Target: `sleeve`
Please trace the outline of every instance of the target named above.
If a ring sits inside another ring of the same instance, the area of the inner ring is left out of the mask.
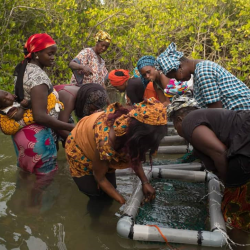
[[[73,60],[75,62],[82,65],[87,65],[89,61],[90,56],[90,52],[88,48],[84,49],[81,51],[79,53]]]
[[[196,84],[199,89],[200,92],[205,103],[208,104],[214,103],[220,101],[220,92],[216,79],[216,73],[213,65],[207,64],[202,64],[204,65],[200,66],[196,76],[198,80]]]

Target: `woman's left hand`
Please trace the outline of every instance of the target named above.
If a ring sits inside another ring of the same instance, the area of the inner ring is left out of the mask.
[[[151,201],[151,200],[155,199],[155,189],[148,183],[144,184],[143,183],[142,190],[145,197],[145,202]]]

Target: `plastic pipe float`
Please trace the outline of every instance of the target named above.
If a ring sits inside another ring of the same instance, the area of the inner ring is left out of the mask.
[[[165,136],[161,141],[161,143],[179,143],[186,144],[186,143],[185,139],[181,137],[178,135],[174,135],[170,136]]]
[[[160,165],[154,166],[152,168],[155,169],[169,169],[186,170],[198,171],[202,170],[202,166],[200,163],[196,162],[192,163],[188,163],[178,164]],[[116,176],[121,176],[134,174],[134,172],[132,168],[128,168],[130,169],[126,169],[116,170]],[[150,170],[152,166],[144,166],[142,167],[146,170]]]
[[[193,181],[203,181],[207,183],[209,191],[208,195],[209,203],[210,225],[210,231],[203,231],[187,230],[159,227],[162,234],[167,238],[168,242],[172,242],[186,244],[191,244],[214,247],[222,247],[226,242],[224,237],[221,231],[227,232],[226,231],[225,223],[221,211],[221,201],[220,186],[216,176],[212,174],[204,172],[186,171],[181,170],[161,169],[154,168],[152,172],[148,171],[146,173],[149,180],[155,177],[159,177],[173,179],[179,179]],[[138,182],[137,186],[128,202],[123,215],[117,223],[117,231],[119,235],[125,238],[142,241],[152,241],[163,242],[165,241],[156,228],[145,225],[137,225],[134,221],[143,197],[142,188],[141,184]]]
[[[160,146],[158,149],[157,153],[160,154],[184,154],[192,150],[192,146],[186,145],[180,145],[178,146]]]

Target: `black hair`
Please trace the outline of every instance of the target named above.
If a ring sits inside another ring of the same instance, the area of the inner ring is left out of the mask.
[[[170,120],[174,120],[176,117],[181,116],[185,117],[188,114],[193,111],[199,109],[196,107],[188,106],[190,107],[184,107],[176,111],[173,111],[169,117]]]
[[[108,96],[105,89],[99,84],[95,83],[90,83],[86,84],[83,84],[80,88],[77,93],[74,110],[75,110],[75,114],[79,120],[80,119],[83,117],[83,112],[84,106],[87,100],[87,99],[91,92],[99,90],[106,93],[108,99]],[[98,109],[101,108],[103,107],[98,107]],[[84,115],[88,115],[90,114],[86,114]]]
[[[124,73],[121,71],[116,71],[115,74],[117,76],[124,76]]]
[[[25,71],[27,65],[30,60],[31,59],[27,59],[29,58],[25,59],[15,67],[13,75],[17,77],[15,87],[15,94],[17,97],[17,102],[21,102],[24,98],[23,81],[23,79]],[[26,57],[29,53],[27,50],[27,48],[23,48],[23,52]],[[34,58],[34,53],[32,53],[32,58]]]
[[[132,165],[132,167],[136,167],[140,161],[145,162],[146,160],[146,154],[149,150],[149,155],[151,166],[152,164],[152,156],[157,150],[163,137],[165,136],[167,130],[167,126],[165,125],[151,125],[139,122],[139,121],[134,118],[131,118],[127,135],[128,139],[127,143],[126,144]]]
[[[130,118],[129,125],[126,134],[120,137],[116,137],[116,144],[121,145],[120,149],[122,148],[124,152],[129,155],[131,166],[134,170],[141,162],[146,162],[146,154],[149,150],[149,156],[151,167],[152,165],[152,156],[157,150],[163,137],[164,137],[167,131],[167,125],[153,125],[145,124],[140,122],[134,118]]]

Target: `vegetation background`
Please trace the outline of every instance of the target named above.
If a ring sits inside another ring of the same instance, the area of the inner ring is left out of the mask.
[[[179,50],[183,51],[187,57],[206,59],[219,63],[242,80],[249,86],[250,82],[249,70],[250,66],[250,20],[249,16],[250,10],[250,0],[113,0],[0,0],[0,88],[9,91],[13,91],[13,74],[14,68],[23,58],[23,45],[31,34],[45,32],[51,35],[56,41],[58,45],[58,51],[55,66],[47,71],[54,85],[69,83],[71,76],[71,70],[67,67],[70,60],[74,58],[83,47],[94,46],[93,36],[100,29],[107,31],[112,37],[112,42],[110,47],[103,57],[109,70],[120,68],[132,70],[135,66],[138,59],[144,55],[152,55],[156,56],[163,51],[172,41],[176,43]]]

